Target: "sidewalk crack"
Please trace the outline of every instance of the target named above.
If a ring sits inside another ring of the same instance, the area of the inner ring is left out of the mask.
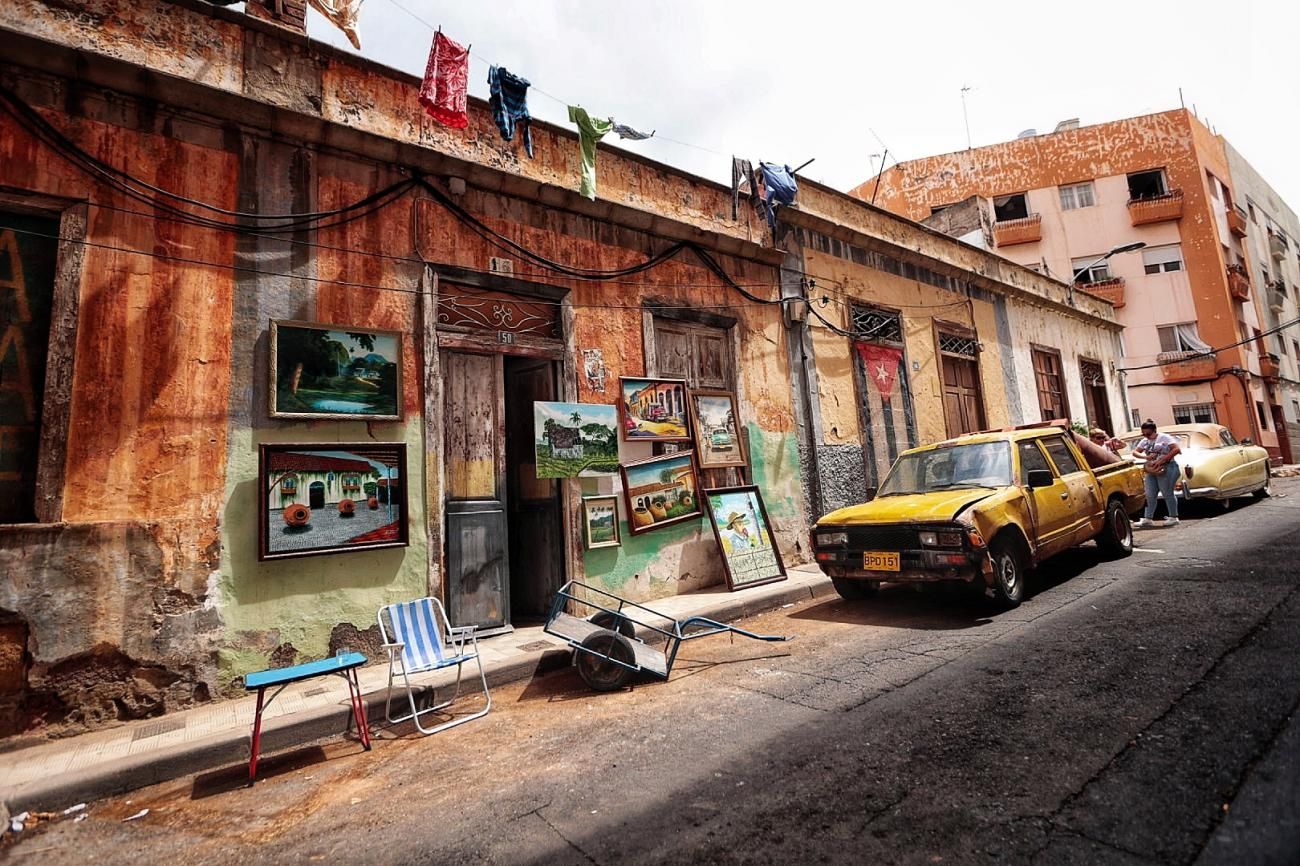
[[[570,839],[562,832],[542,813],[542,809],[547,807],[545,805],[533,810],[532,814],[536,814],[553,832],[571,848],[594,866],[600,866],[599,862],[576,843]]]

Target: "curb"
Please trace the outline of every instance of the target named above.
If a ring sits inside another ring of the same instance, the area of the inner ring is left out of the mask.
[[[186,776],[247,763],[249,756],[249,732],[242,730],[235,731],[159,749],[111,763],[68,772],[0,792],[0,803],[12,812],[57,810],[73,804],[104,798]],[[820,575],[815,581],[796,585],[769,584],[753,596],[735,595],[691,614],[727,622],[765,612],[793,603],[835,595],[829,578]],[[338,736],[351,715],[349,706],[321,707],[292,715],[277,724],[266,723],[262,735],[262,751],[267,757],[280,750]],[[487,669],[488,685],[495,687],[560,670],[570,664],[570,650],[547,649]],[[365,696],[367,717],[371,724],[383,724],[385,691],[380,689]]]

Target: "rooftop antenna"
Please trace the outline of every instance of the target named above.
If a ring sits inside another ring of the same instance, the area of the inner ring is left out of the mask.
[[[963,113],[968,149],[972,149],[972,144],[968,116],[966,94],[973,88],[963,85],[960,90],[962,103]]]

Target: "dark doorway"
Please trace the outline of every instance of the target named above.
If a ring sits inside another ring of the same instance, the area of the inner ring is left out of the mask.
[[[1281,459],[1284,464],[1291,464],[1295,462],[1293,456],[1287,425],[1282,407],[1278,405],[1271,405],[1271,412],[1278,441]]]
[[[1109,400],[1106,388],[1103,369],[1100,362],[1080,359],[1080,376],[1085,402],[1085,410],[1087,419],[1091,426],[1102,429],[1113,436],[1118,432],[1112,427],[1112,420],[1109,409]]]
[[[505,424],[508,538],[510,571],[510,615],[513,623],[542,620],[564,579],[564,541],[561,516],[560,485],[555,479],[538,478],[533,402],[556,400],[556,377],[554,361],[508,355],[504,360]]]
[[[325,486],[323,482],[316,481],[309,484],[309,507],[314,510],[323,509],[325,506]]]

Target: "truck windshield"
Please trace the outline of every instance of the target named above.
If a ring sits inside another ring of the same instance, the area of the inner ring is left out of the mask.
[[[959,488],[994,488],[1011,486],[1011,458],[1009,444],[1005,442],[990,442],[939,448],[900,456],[879,490],[878,496],[904,495]]]

